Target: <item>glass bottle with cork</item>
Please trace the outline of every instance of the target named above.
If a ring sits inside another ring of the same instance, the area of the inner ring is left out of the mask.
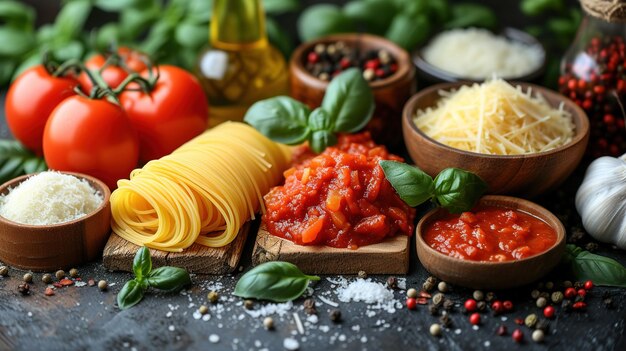
[[[586,111],[590,121],[590,138],[588,148],[588,156],[595,158],[605,155],[618,156],[626,152],[625,106],[626,102],[626,0],[580,0],[584,16],[574,40],[561,62],[561,75],[559,81],[560,92],[574,101]]]
[[[259,100],[278,95],[288,94],[287,69],[286,62],[281,53],[268,42],[265,26],[265,15],[260,0],[214,0],[212,19],[210,26],[210,47],[201,54],[198,61],[197,74],[209,100],[211,108],[210,125],[213,126],[227,120],[241,121],[249,106]]]

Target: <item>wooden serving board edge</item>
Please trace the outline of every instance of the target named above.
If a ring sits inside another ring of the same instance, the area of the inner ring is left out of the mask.
[[[274,236],[268,232],[265,226],[261,222],[253,251],[252,262],[254,266],[269,261],[286,261],[295,264],[306,274],[356,274],[362,270],[369,274],[408,274],[409,264],[410,237],[402,235],[395,236],[377,244],[364,246],[355,250],[320,246],[302,246],[281,238]]]
[[[230,273],[237,269],[243,248],[251,226],[251,221],[247,221],[242,227],[233,242],[221,248],[212,248],[194,243],[194,244],[180,253],[168,252],[149,248],[152,259],[152,263],[154,267],[166,266],[173,266],[187,269],[190,273],[203,274],[213,274],[218,275]],[[111,233],[103,252],[103,262],[106,269],[113,271],[121,271],[132,272],[132,263],[136,252],[140,247],[122,238],[115,233]]]

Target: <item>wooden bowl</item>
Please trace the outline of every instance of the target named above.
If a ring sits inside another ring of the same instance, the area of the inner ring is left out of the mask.
[[[111,214],[109,201],[110,197],[110,190],[103,182],[93,177],[79,173],[63,172],[87,180],[91,186],[103,195],[103,203],[93,212],[73,221],[52,225],[30,225],[17,223],[0,216],[0,261],[17,268],[35,271],[52,271],[58,269],[67,269],[96,259],[101,256],[104,246],[109,235]],[[0,186],[0,194],[5,195],[33,174],[18,177],[5,183]]]
[[[447,82],[482,82],[484,79],[478,80],[459,76],[451,72],[442,69],[425,60],[421,54],[422,49],[413,52],[413,61],[417,69],[417,74],[421,82],[426,82],[432,84]],[[498,34],[511,41],[518,42],[528,46],[538,48],[542,54],[541,63],[536,69],[523,76],[515,77],[507,77],[506,79],[529,82],[538,82],[543,75],[546,65],[546,56],[545,49],[539,40],[525,32],[514,28],[507,27]]]
[[[575,127],[574,138],[567,144],[545,152],[522,155],[495,155],[483,154],[461,150],[442,144],[427,136],[416,126],[413,120],[417,110],[435,106],[440,97],[437,91],[441,90],[450,91],[468,83],[456,83],[444,83],[429,87],[416,94],[406,104],[403,113],[403,132],[405,144],[414,163],[421,169],[433,177],[445,168],[454,167],[470,171],[480,176],[489,186],[487,193],[496,194],[515,194],[527,198],[534,197],[558,186],[574,171],[584,155],[589,137],[589,121],[584,111],[571,100],[555,92],[533,84],[515,82],[511,84],[522,86],[524,90],[532,88],[533,93],[540,93],[550,105],[557,108],[562,101],[565,110],[571,113]]]
[[[434,209],[427,213],[419,222],[416,229],[416,246],[419,259],[423,266],[431,273],[447,282],[461,286],[477,289],[504,289],[527,284],[539,279],[551,271],[559,262],[565,250],[565,229],[562,223],[548,210],[532,202],[523,199],[505,196],[484,196],[479,201],[479,205],[493,206],[522,211],[541,219],[556,231],[557,241],[553,246],[544,252],[531,257],[519,260],[502,262],[472,261],[450,257],[430,247],[424,240],[422,235],[427,225],[447,214],[446,210],[439,208]]]
[[[313,108],[320,106],[329,82],[321,80],[307,71],[305,67],[306,55],[319,43],[328,44],[341,41],[350,47],[359,46],[363,51],[385,49],[397,60],[398,70],[390,76],[384,79],[374,81],[370,83],[376,103],[374,114],[366,129],[370,131],[374,139],[379,143],[387,145],[394,149],[402,146],[402,142],[398,136],[401,129],[401,120],[402,108],[411,95],[416,92],[415,69],[408,52],[387,39],[374,35],[353,33],[327,36],[319,39],[301,44],[293,53],[289,64],[290,78],[290,92],[291,96]]]

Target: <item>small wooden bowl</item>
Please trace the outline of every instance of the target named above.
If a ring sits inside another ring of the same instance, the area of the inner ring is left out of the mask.
[[[0,260],[8,265],[22,269],[36,271],[52,271],[58,269],[67,269],[96,259],[101,256],[103,248],[109,235],[111,214],[110,207],[110,190],[103,182],[95,178],[84,174],[68,172],[61,172],[88,180],[91,186],[103,195],[103,203],[93,212],[73,221],[52,225],[30,225],[17,223],[0,216]],[[33,174],[16,177],[0,186],[0,194],[5,195]]]
[[[584,155],[589,137],[589,121],[584,111],[571,100],[546,88],[527,83],[512,82],[513,85],[519,85],[525,90],[530,87],[534,93],[540,93],[550,105],[557,108],[562,101],[565,110],[571,113],[575,128],[574,138],[567,144],[545,152],[522,155],[495,155],[483,154],[461,150],[442,144],[427,136],[416,126],[413,120],[417,110],[435,106],[440,97],[438,91],[450,91],[470,83],[442,83],[422,90],[411,98],[405,106],[403,113],[403,132],[405,144],[414,163],[421,169],[433,177],[445,168],[454,167],[470,171],[480,176],[489,185],[488,194],[516,194],[526,198],[534,197],[554,188],[563,182],[575,169]]]
[[[402,108],[411,95],[416,92],[415,69],[408,52],[386,39],[375,35],[351,33],[327,36],[319,39],[301,44],[293,53],[289,64],[290,78],[290,92],[291,96],[313,108],[320,106],[329,82],[321,80],[307,71],[305,67],[306,56],[318,43],[329,44],[341,41],[350,47],[359,46],[362,51],[386,49],[398,62],[398,70],[390,76],[384,79],[374,81],[370,83],[376,103],[374,114],[366,129],[370,131],[374,139],[379,143],[389,145],[393,148],[401,147],[402,143],[398,135],[401,129],[401,120]]]
[[[470,78],[458,76],[451,72],[442,69],[425,60],[421,53],[421,49],[413,53],[413,61],[417,68],[417,74],[421,82],[427,82],[433,84],[445,82],[481,82],[485,79],[478,80]],[[546,62],[546,58],[545,49],[539,40],[525,32],[514,28],[507,27],[498,34],[513,42],[518,42],[528,46],[537,48],[542,52],[541,64],[534,70],[525,75],[517,77],[507,77],[506,80],[512,80],[530,82],[538,82],[545,70]]]
[[[527,284],[539,279],[551,271],[559,262],[565,250],[565,229],[562,223],[548,210],[532,202],[523,199],[505,196],[484,196],[479,201],[479,205],[493,206],[522,211],[532,215],[544,221],[556,231],[557,241],[553,246],[544,252],[534,256],[516,261],[494,262],[464,260],[448,256],[430,247],[424,240],[422,235],[427,225],[440,218],[448,212],[444,209],[436,208],[427,213],[419,222],[416,229],[416,246],[419,259],[422,264],[429,272],[445,281],[461,286],[477,289],[504,289]]]

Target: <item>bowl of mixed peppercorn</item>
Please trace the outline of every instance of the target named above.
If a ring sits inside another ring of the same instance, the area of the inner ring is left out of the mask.
[[[329,82],[344,70],[355,67],[361,70],[364,78],[369,84],[375,97],[376,107],[373,117],[366,128],[371,132],[374,139],[379,143],[390,145],[392,149],[402,147],[399,136],[401,132],[401,118],[403,105],[416,90],[415,69],[408,52],[386,39],[375,35],[352,33],[328,36],[304,43],[295,50],[290,61],[290,95],[313,108],[320,106]]]

